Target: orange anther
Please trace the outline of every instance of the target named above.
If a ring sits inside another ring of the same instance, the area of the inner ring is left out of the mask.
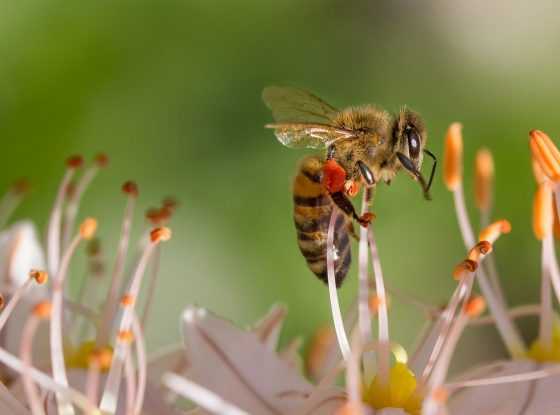
[[[168,241],[171,237],[172,234],[170,229],[167,227],[159,227],[153,229],[150,234],[151,241],[154,243],[158,243],[164,241]]]
[[[448,391],[443,387],[438,387],[433,390],[431,395],[433,400],[440,404],[444,404],[447,402],[449,395]]]
[[[463,142],[461,130],[463,126],[459,123],[452,123],[448,129],[445,140],[444,161],[443,171],[444,181],[448,189],[452,191],[456,190],[462,180],[462,164]]]
[[[121,301],[120,302],[122,306],[127,307],[125,306],[130,306],[134,303],[135,299],[133,295],[127,294],[126,294],[121,297]]]
[[[538,163],[543,173],[551,180],[556,182],[560,180],[560,152],[556,146],[548,136],[543,132],[539,130],[533,130],[529,133],[530,137],[529,142],[533,157]]]
[[[80,236],[84,239],[88,240],[92,238],[93,238],[97,229],[97,221],[93,218],[86,218],[82,223],[80,226]]]
[[[509,221],[505,220],[499,220],[489,225],[480,232],[479,237],[479,241],[488,241],[493,244],[500,235],[509,233],[511,230],[511,225]]]
[[[125,331],[120,331],[117,336],[118,336],[119,341],[126,342],[131,342],[134,340],[134,336],[131,330],[123,330]]]
[[[323,369],[325,369],[325,365],[328,353],[335,341],[335,333],[331,327],[326,326],[318,329],[313,336],[308,349],[305,362],[307,373],[314,378],[320,377]]]
[[[538,187],[534,197],[533,208],[533,229],[535,236],[538,240],[542,240],[549,235],[552,230],[554,221],[553,218],[553,203],[552,190],[550,186],[547,182],[543,182]]]
[[[32,311],[33,315],[41,319],[46,319],[50,318],[52,308],[52,304],[47,301],[43,301],[35,305]]]
[[[461,262],[455,266],[453,273],[453,278],[456,280],[460,280],[468,273],[470,273],[475,272],[478,267],[478,263],[474,261],[469,259],[466,259]]]
[[[492,197],[494,173],[494,165],[491,152],[487,149],[482,149],[477,152],[475,164],[475,199],[477,207],[481,210],[487,210],[490,208],[492,201]]]
[[[35,281],[39,284],[43,284],[47,282],[48,280],[48,274],[46,271],[36,270],[32,269],[29,273],[29,277],[35,279]]]
[[[344,189],[346,178],[346,173],[342,166],[335,161],[336,160],[331,159],[326,161],[323,167],[323,171],[324,175],[323,182],[326,188],[330,193],[334,193],[344,191]]]
[[[475,262],[479,262],[481,256],[487,255],[488,253],[492,251],[493,248],[491,243],[485,240],[479,242],[469,251],[468,255],[468,259],[473,261]]]
[[[334,414],[337,415],[364,415],[364,413],[363,409],[360,404],[353,403],[349,402],[347,402],[338,408]]]
[[[481,315],[484,311],[486,307],[486,302],[482,296],[476,296],[469,299],[465,305],[464,312],[471,318],[475,318]]]
[[[90,365],[95,365],[102,371],[107,371],[111,366],[113,354],[111,348],[107,347],[102,347],[93,351],[90,356]]]
[[[377,313],[379,309],[383,304],[384,302],[382,298],[375,294],[371,294],[369,297],[368,303],[369,309],[371,313]]]

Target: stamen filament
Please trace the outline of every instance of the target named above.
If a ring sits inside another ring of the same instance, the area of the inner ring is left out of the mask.
[[[358,299],[359,329],[362,342],[369,343],[372,339],[371,316],[368,303],[369,299],[368,262],[368,231],[366,227],[360,226],[359,255],[359,280]],[[363,353],[362,357],[364,370],[364,375],[366,379],[372,379],[375,373],[375,362],[371,353]],[[363,193],[361,216],[369,212],[369,207],[370,189],[366,188]]]
[[[136,348],[137,364],[138,376],[137,391],[133,415],[140,415],[143,406],[147,381],[147,357],[143,332],[141,325],[135,313],[132,325],[132,329],[136,342],[135,341]]]
[[[199,385],[173,373],[165,373],[162,379],[163,384],[172,391],[192,401],[209,411],[213,413],[227,415],[248,415],[247,413],[230,403],[223,400],[222,398],[211,391]]]
[[[14,292],[14,293],[0,314],[0,331],[2,330],[11,314],[20,300],[28,289],[33,281],[34,279],[30,278],[25,281],[23,285],[19,286]]]
[[[8,221],[15,210],[20,203],[29,186],[26,180],[22,179],[12,185],[12,188],[7,191],[0,202],[0,229],[2,229]]]
[[[76,171],[76,168],[81,165],[81,157],[73,157],[68,160],[67,164],[68,168],[59,186],[52,210],[48,225],[47,238],[47,258],[48,270],[51,275],[56,275],[59,266],[60,252],[60,237],[61,227],[62,207],[67,189]]]
[[[122,308],[121,313],[121,319],[119,327],[119,334],[124,333],[129,333],[132,322],[136,302],[140,289],[143,275],[150,258],[154,250],[158,243],[168,240],[171,236],[171,231],[167,228],[156,228],[151,233],[151,243],[148,243],[139,261],[131,280],[129,288],[126,297],[133,299],[132,303],[121,304]],[[127,353],[129,339],[125,336],[118,335],[110,371],[108,375],[100,406],[101,410],[111,413],[115,413],[122,372]]]
[[[89,415],[102,415],[102,413],[94,406],[90,403],[86,396],[75,390],[58,383],[45,374],[32,367],[29,369],[29,373],[33,380],[42,387],[61,396],[68,401],[72,402],[86,413]],[[22,373],[26,370],[26,364],[2,348],[0,348],[0,362],[1,362],[13,370]]]
[[[343,321],[339,304],[335,279],[334,252],[334,229],[337,216],[337,210],[333,209],[330,220],[327,235],[327,276],[329,293],[333,323],[339,347],[344,361],[348,361],[350,354],[350,348]]]
[[[147,297],[145,303],[141,321],[141,326],[145,331],[148,320],[155,295],[160,264],[161,254],[161,248],[157,247],[155,251],[153,256],[150,277],[149,284],[147,292]]]
[[[62,236],[62,246],[65,250],[70,241],[79,207],[80,202],[84,193],[99,171],[101,167],[105,166],[107,162],[107,156],[101,154],[96,157],[94,164],[89,167],[83,174],[78,183],[72,196],[68,198],[68,202],[66,208]]]
[[[33,338],[40,321],[40,320],[33,312],[28,318],[22,330],[22,337],[20,349],[20,358],[23,363],[22,380],[26,396],[30,406],[31,411],[33,415],[44,415],[45,413],[43,409],[41,399],[34,384],[30,373],[30,369],[32,366],[32,354]]]
[[[379,300],[378,310],[377,314],[378,318],[378,334],[379,350],[377,354],[377,375],[381,385],[387,385],[389,381],[390,361],[390,343],[388,317],[387,302],[387,298],[384,285],[384,280],[380,261],[377,247],[372,228],[372,224],[368,228],[368,239],[370,247],[376,290],[376,294]]]
[[[60,264],[60,268],[53,283],[52,304],[52,318],[50,326],[50,337],[51,359],[52,371],[55,381],[67,387],[68,383],[64,358],[62,334],[63,304],[63,288],[70,261],[78,245],[82,239],[80,232],[74,238],[69,245],[64,255]],[[74,414],[74,410],[72,406],[62,398],[64,397],[57,394],[57,403],[58,409],[61,415]]]
[[[134,414],[133,409],[135,407],[136,391],[135,377],[134,368],[132,360],[132,351],[130,342],[127,342],[126,347],[127,348],[126,353],[124,368],[124,373],[126,389],[126,407],[125,414]]]
[[[114,266],[112,274],[108,298],[104,308],[104,311],[99,328],[96,342],[98,346],[105,345],[108,341],[111,330],[111,320],[117,308],[117,304],[122,282],[122,276],[129,245],[131,228],[135,205],[138,194],[138,188],[134,182],[126,182],[123,186],[123,190],[128,196],[123,220],[121,230],[121,236],[119,242]]]

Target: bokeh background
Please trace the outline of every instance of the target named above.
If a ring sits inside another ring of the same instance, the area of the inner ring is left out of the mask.
[[[14,178],[25,176],[33,182],[33,190],[15,217],[33,219],[43,231],[67,155],[80,153],[91,159],[100,150],[112,159],[85,197],[79,214],[99,217],[105,258],[112,263],[124,204],[119,185],[128,178],[138,181],[141,191],[134,235],[139,236],[144,225],[143,212],[169,194],[182,202],[173,221],[174,239],[164,247],[160,279],[148,334],[150,349],[179,341],[179,315],[185,304],[198,303],[242,325],[251,324],[275,302],[285,303],[290,310],[282,341],[298,335],[307,340],[316,328],[330,320],[327,290],[307,269],[298,251],[292,224],[290,183],[298,159],[306,153],[282,147],[263,125],[272,119],[259,97],[264,85],[287,84],[308,88],[338,107],[362,103],[375,103],[396,112],[403,103],[422,113],[429,129],[429,148],[441,157],[444,132],[453,120],[464,123],[466,192],[472,206],[472,160],[480,145],[492,149],[497,167],[495,216],[510,218],[514,231],[497,245],[497,261],[511,304],[538,301],[539,246],[531,232],[531,199],[535,187],[530,169],[526,132],[537,127],[560,137],[558,68],[560,63],[560,5],[553,1],[364,1],[253,1],[153,0],[77,2],[26,0],[2,3],[0,17],[0,188],[7,188]],[[454,286],[450,270],[464,255],[451,200],[438,173],[431,202],[424,201],[416,184],[403,175],[391,187],[381,186],[377,194],[375,230],[388,283],[437,305],[446,301]],[[390,316],[393,339],[410,346],[424,318],[414,307],[394,301]],[[461,349],[490,358],[504,352],[493,330],[476,330],[466,336]],[[356,276],[353,272],[340,292],[342,304],[348,306],[357,291]],[[84,258],[76,258],[71,285],[77,291]],[[526,335],[536,332],[535,321],[527,320]],[[471,211],[473,222],[478,223],[474,207]]]

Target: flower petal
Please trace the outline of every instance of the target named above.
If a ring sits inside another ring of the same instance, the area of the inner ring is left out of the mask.
[[[44,254],[38,239],[34,225],[29,221],[22,221],[14,224],[7,230],[0,234],[0,263],[3,270],[7,268],[8,274],[6,283],[12,283],[16,286],[21,286],[29,277],[29,271],[34,268],[37,269],[45,269],[45,263]]]
[[[262,319],[257,322],[252,330],[258,337],[270,350],[275,351],[277,348],[281,330],[287,313],[285,306],[276,304],[272,306],[269,312]]]
[[[560,376],[553,376],[536,380],[463,388],[452,395],[448,405],[450,413],[454,415],[465,415],[469,414],[490,415],[530,414],[549,415],[560,413],[560,395],[558,391],[560,387]],[[529,361],[512,361],[500,366],[493,365],[494,370],[489,370],[482,378],[491,378],[517,374],[542,369],[550,365],[543,365]],[[482,377],[478,375],[474,379],[479,379]]]
[[[276,354],[260,341],[256,334],[238,329],[228,321],[223,320],[200,308],[188,307],[183,314],[183,334],[189,367],[186,374],[188,378],[215,393],[227,401],[250,413],[267,414],[290,413],[311,393],[312,386]]]

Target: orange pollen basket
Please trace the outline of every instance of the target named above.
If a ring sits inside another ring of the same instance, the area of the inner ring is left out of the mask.
[[[324,177],[323,182],[326,188],[330,193],[334,193],[339,192],[345,190],[346,174],[345,170],[334,160],[331,159],[325,162],[323,169]]]

